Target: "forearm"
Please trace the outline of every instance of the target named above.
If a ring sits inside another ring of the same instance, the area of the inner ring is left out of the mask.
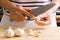
[[[8,0],[0,0],[0,5],[4,8],[8,10],[10,10],[18,8],[16,5]]]
[[[0,0],[0,6],[4,7],[6,5],[9,4],[9,0]],[[6,3],[7,3],[8,4],[6,4]]]

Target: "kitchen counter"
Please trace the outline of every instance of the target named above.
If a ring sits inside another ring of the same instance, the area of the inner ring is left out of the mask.
[[[41,35],[38,37],[29,37],[25,35],[21,37],[17,37],[9,38],[4,37],[4,33],[3,35],[4,31],[5,29],[6,31],[7,27],[0,27],[0,40],[60,40],[60,27],[50,28],[39,28],[40,31],[41,29]],[[16,27],[12,27],[13,30],[17,28]]]

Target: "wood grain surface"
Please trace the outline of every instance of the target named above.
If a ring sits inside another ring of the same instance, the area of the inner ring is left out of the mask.
[[[44,28],[46,29],[42,28],[38,29],[32,29],[35,30],[40,30],[41,32],[40,36],[38,37],[33,36],[29,36],[26,34],[20,37],[18,37],[6,38],[4,35],[4,31],[8,29],[8,27],[0,27],[0,40],[60,40],[60,28],[59,27],[53,28]],[[19,27],[12,27],[13,31],[14,30]],[[27,30],[28,32],[28,29]]]

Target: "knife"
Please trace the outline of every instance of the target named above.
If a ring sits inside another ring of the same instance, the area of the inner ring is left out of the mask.
[[[43,7],[39,7],[31,10],[30,13],[34,15],[35,16],[37,16],[45,12],[54,6],[56,5],[52,3],[50,3],[50,4],[42,6]],[[29,16],[27,20],[35,20],[34,18],[32,19],[31,19]]]

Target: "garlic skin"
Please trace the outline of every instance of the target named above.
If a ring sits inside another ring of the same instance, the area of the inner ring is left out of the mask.
[[[33,36],[35,35],[35,33],[31,28],[28,33],[28,35]]]
[[[25,33],[24,29],[17,28],[15,31],[15,35],[17,36],[21,36],[25,34]]]
[[[40,31],[35,31],[35,37],[39,37],[41,35]]]
[[[8,29],[8,30],[5,31],[5,37],[9,37],[9,38],[14,36],[14,32],[10,26]]]

